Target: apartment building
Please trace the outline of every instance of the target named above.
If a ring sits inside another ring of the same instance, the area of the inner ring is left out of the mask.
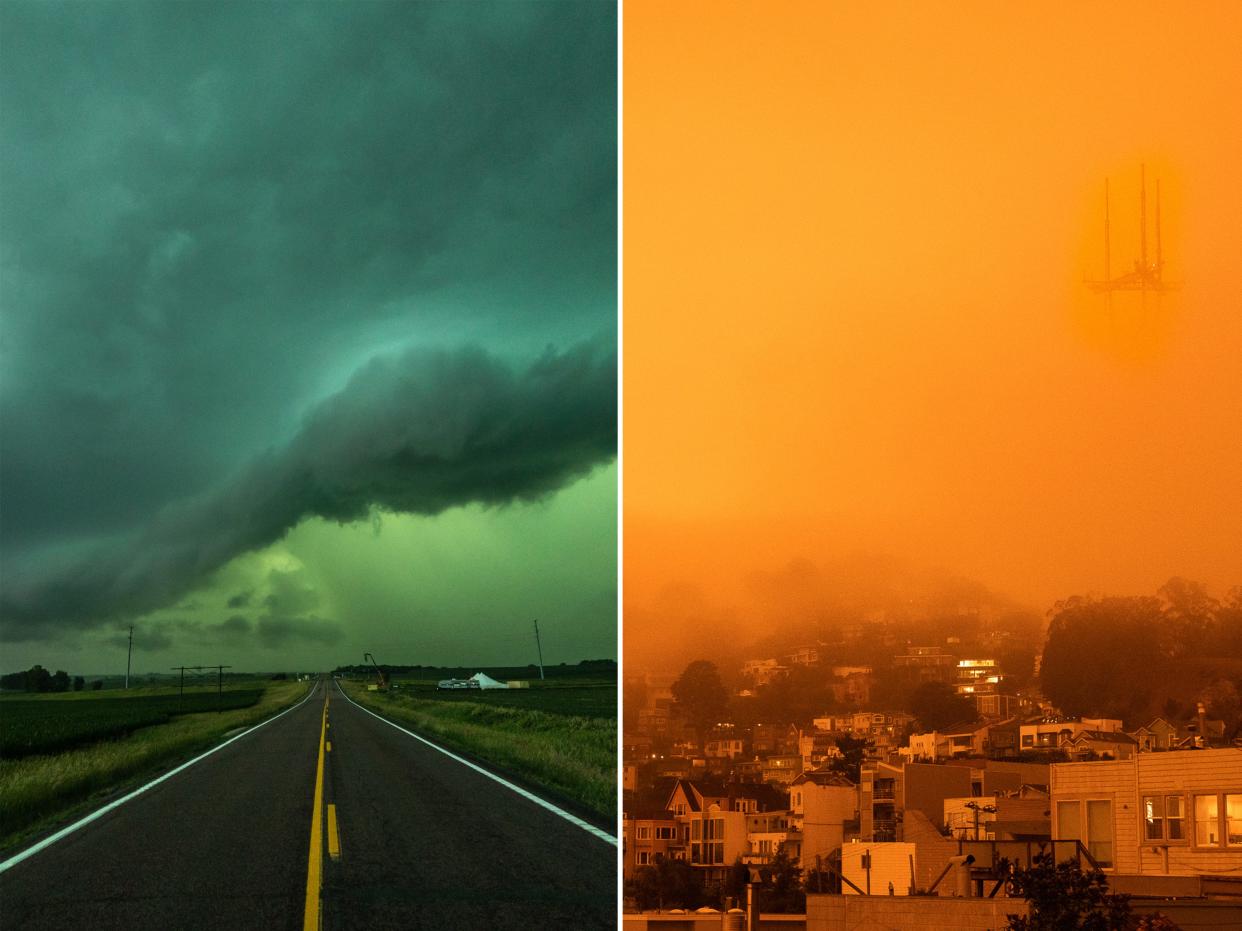
[[[1122,874],[1242,874],[1242,748],[1139,753],[1126,760],[1055,764],[1051,765],[1051,794],[1054,837],[1081,840],[1102,867]]]

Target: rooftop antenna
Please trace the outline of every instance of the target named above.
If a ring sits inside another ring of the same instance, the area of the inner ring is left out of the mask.
[[[1104,275],[1102,280],[1083,280],[1092,291],[1105,294],[1111,302],[1113,291],[1137,291],[1144,295],[1149,291],[1162,295],[1166,291],[1180,289],[1181,282],[1165,282],[1163,278],[1163,265],[1161,181],[1156,178],[1155,261],[1149,260],[1148,245],[1146,178],[1146,165],[1142,162],[1140,180],[1140,254],[1133,262],[1133,268],[1113,278],[1111,263],[1111,179],[1105,178],[1104,259]]]
[[[1161,233],[1161,221],[1160,180],[1156,180],[1156,280],[1159,284],[1162,280],[1162,269],[1163,263],[1162,256]]]
[[[1110,211],[1109,202],[1109,179],[1106,178],[1105,193],[1105,222],[1104,226],[1105,244],[1105,268],[1104,281],[1111,281],[1111,271],[1110,267],[1111,257]]]
[[[1146,197],[1145,178],[1145,162],[1141,167],[1140,214],[1141,237],[1140,242],[1140,257],[1141,281],[1145,291],[1146,280],[1149,270],[1147,255]]]

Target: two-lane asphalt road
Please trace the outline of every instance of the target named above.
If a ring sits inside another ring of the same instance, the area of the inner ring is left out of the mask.
[[[0,926],[28,928],[227,929],[336,928],[614,927],[616,923],[616,845],[610,841],[352,704],[336,686],[320,681],[302,703],[0,874]]]

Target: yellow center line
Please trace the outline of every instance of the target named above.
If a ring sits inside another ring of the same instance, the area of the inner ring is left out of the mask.
[[[322,717],[310,837],[304,923],[304,931],[319,931],[320,923],[320,893],[322,877],[323,819],[323,791],[328,702],[326,694]]]
[[[340,845],[335,804],[329,804],[327,808],[328,850],[330,858],[335,861],[340,859]]]

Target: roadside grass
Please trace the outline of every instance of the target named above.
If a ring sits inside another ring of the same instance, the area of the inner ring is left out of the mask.
[[[55,754],[0,760],[0,849],[10,848],[51,823],[83,810],[102,800],[101,796],[132,788],[142,781],[218,743],[226,733],[256,724],[304,697],[308,689],[307,683],[291,682],[268,683],[261,700],[250,707],[228,711],[179,715],[167,723],[141,728],[121,740],[109,740]]]
[[[398,679],[394,683],[398,692],[411,692],[420,700],[458,703],[463,702],[497,706],[501,705],[549,713],[592,718],[616,719],[617,699],[616,680],[584,679],[545,683],[535,682],[530,688],[486,690],[463,689],[459,690],[437,690],[435,681]]]
[[[606,826],[615,822],[617,773],[617,723],[615,717],[585,717],[471,701],[439,701],[414,692],[368,692],[363,684],[340,679],[340,684],[353,700],[451,749],[491,764],[534,786],[541,787],[596,816]]]

